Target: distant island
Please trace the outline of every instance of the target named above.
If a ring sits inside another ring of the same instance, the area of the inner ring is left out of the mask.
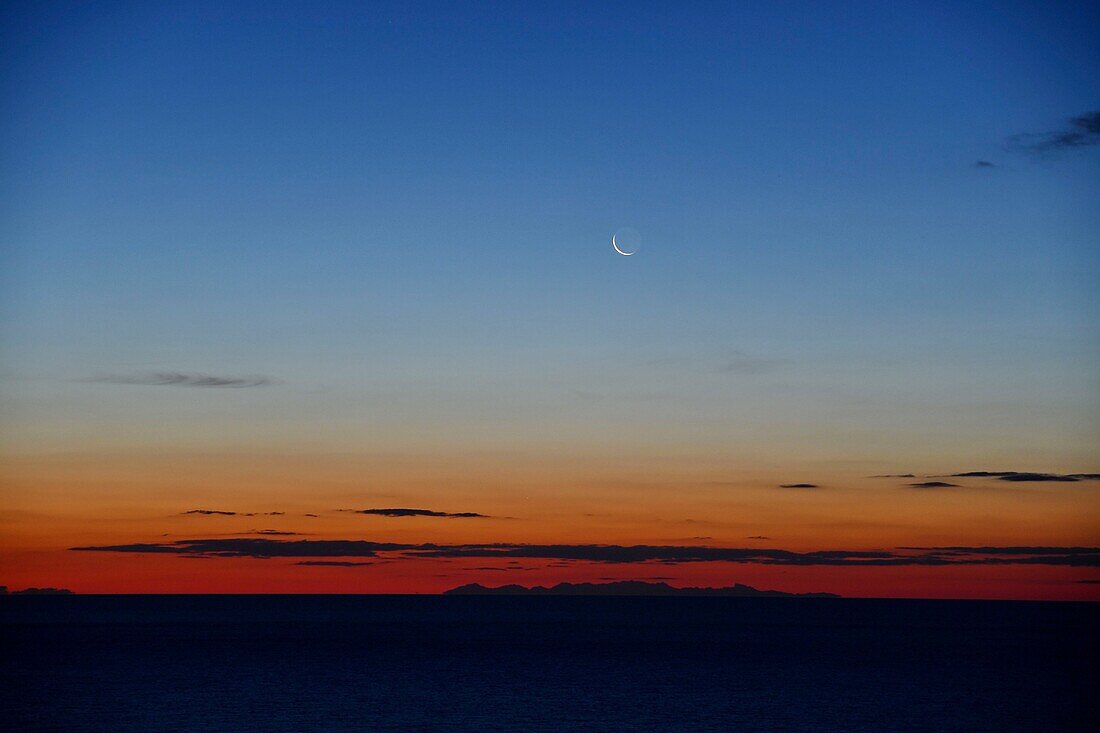
[[[21,590],[9,591],[7,586],[0,586],[0,595],[72,595],[73,591],[62,588],[40,588],[32,587]]]
[[[839,595],[821,592],[803,593],[791,593],[773,590],[761,590],[739,583],[732,586],[715,588],[703,587],[676,588],[663,582],[618,581],[605,583],[560,583],[551,587],[536,586],[529,587],[513,584],[496,587],[487,587],[477,583],[467,584],[445,591],[443,595],[511,595],[562,596],[676,596],[699,597],[756,597],[841,598]]]

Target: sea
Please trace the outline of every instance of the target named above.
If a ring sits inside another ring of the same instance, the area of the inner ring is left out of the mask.
[[[402,731],[815,731],[992,731],[1096,731],[1098,719],[1098,604],[1033,602],[768,598],[382,596],[74,596],[0,596],[0,665],[0,729],[15,731],[211,731],[363,732]]]

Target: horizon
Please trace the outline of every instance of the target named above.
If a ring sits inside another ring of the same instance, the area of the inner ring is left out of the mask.
[[[574,583],[566,581],[545,585],[528,586],[513,582],[496,585],[484,585],[479,582],[472,582],[439,591],[398,593],[374,592],[301,593],[297,592],[262,592],[244,593],[224,592],[182,593],[178,592],[156,593],[133,592],[121,593],[78,593],[62,588],[28,588],[15,590],[8,588],[0,592],[0,597],[122,597],[145,596],[169,597],[212,596],[237,597],[268,596],[321,597],[372,596],[416,597],[420,596],[441,597],[548,597],[655,598],[671,597],[684,598],[727,598],[785,600],[930,601],[986,603],[1092,603],[1090,599],[1054,599],[897,597],[885,596],[846,596],[824,592],[787,592],[755,587],[736,582],[723,586],[684,586],[671,584],[666,581],[628,579],[622,580]],[[586,592],[582,593],[553,593],[561,588],[609,589],[622,586],[643,587],[656,590],[685,591],[700,591],[700,594]],[[709,591],[746,590],[746,595],[725,595]],[[507,593],[501,591],[517,588],[519,592]],[[471,592],[470,588],[486,592]]]

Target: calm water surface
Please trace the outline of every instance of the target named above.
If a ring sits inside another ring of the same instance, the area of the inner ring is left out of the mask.
[[[1087,604],[807,599],[571,598],[385,596],[76,596],[0,598],[4,729],[20,731],[888,731],[1080,731],[1097,730],[1097,607]]]

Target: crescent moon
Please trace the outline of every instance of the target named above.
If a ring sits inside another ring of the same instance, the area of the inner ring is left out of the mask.
[[[626,252],[619,248],[616,242],[616,238],[617,234],[612,236],[612,245],[616,252],[624,256],[632,256],[637,252]]]

